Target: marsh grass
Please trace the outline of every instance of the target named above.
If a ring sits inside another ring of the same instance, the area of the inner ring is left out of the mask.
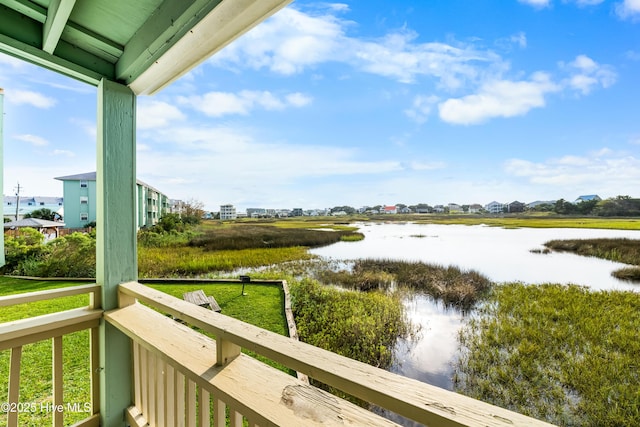
[[[555,240],[549,241],[544,244],[547,248],[558,251],[569,252],[584,256],[591,256],[632,265],[638,267],[625,268],[612,272],[613,276],[623,280],[627,280],[636,282],[640,282],[640,249],[640,240],[636,239],[620,238],[601,238],[599,239],[577,239]]]
[[[189,241],[188,246],[203,248],[207,250],[234,250],[264,248],[278,248],[299,246],[312,247],[322,246],[337,242],[343,238],[354,234],[352,230],[336,230],[330,231],[292,227],[278,227],[269,225],[239,224],[234,226],[203,230],[202,234],[194,237]]]
[[[442,266],[420,262],[372,259],[355,260],[352,271],[341,270],[337,271],[326,270],[319,273],[319,278],[324,282],[341,285],[353,289],[364,291],[380,289],[388,289],[393,285],[407,288],[427,294],[442,301],[446,304],[463,308],[470,308],[491,286],[490,280],[474,270],[463,270],[454,266]]]
[[[199,247],[183,247],[170,250],[163,248],[156,248],[138,247],[138,260],[139,276],[144,277],[173,277],[203,275],[214,272],[229,271],[239,268],[252,268],[271,265],[296,260],[305,260],[313,257],[302,247],[275,248],[257,249],[231,250],[210,251]]]
[[[640,378],[638,367],[640,348],[637,332],[640,328],[640,295],[632,292],[593,292],[581,287],[545,284],[532,286],[515,283],[497,286],[477,316],[469,322],[460,334],[460,341],[464,351],[457,364],[454,382],[456,390],[473,397],[562,426],[605,426],[640,425]]]
[[[385,369],[389,368],[393,360],[393,350],[398,338],[405,336],[410,332],[410,327],[405,317],[402,303],[399,297],[379,292],[371,292],[367,293],[342,290],[322,285],[316,281],[305,279],[291,286],[292,306],[300,339],[305,342],[362,362]],[[364,403],[324,385],[316,384],[338,395],[349,399],[366,407]]]

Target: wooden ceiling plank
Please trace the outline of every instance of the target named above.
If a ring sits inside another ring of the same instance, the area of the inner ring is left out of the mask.
[[[2,0],[0,3],[21,14],[41,23],[45,22],[47,16],[47,12],[45,8],[38,5],[28,0]]]
[[[76,0],[51,0],[46,19],[44,25],[42,49],[48,53],[53,54],[72,11],[75,4]]]
[[[197,24],[180,40],[176,43],[160,58],[153,63],[137,78],[125,80],[136,94],[152,95],[169,84],[255,26],[288,4],[292,0],[234,0],[233,2],[223,1],[208,15]]]
[[[124,52],[116,66],[116,75],[120,80],[131,81],[137,77],[181,38],[197,23],[219,4],[221,0],[214,1],[208,0],[165,0],[150,16],[126,45]]]

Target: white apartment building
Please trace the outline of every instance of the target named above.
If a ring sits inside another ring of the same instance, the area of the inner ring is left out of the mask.
[[[226,220],[237,219],[237,217],[236,208],[231,204],[220,205],[220,220]]]

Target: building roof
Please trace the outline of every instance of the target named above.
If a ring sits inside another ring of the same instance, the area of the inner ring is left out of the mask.
[[[232,1],[198,0],[147,0],[33,1],[0,0],[0,52],[10,55],[96,86],[104,79],[125,84],[137,95],[157,92],[290,2],[292,0],[236,0]]]
[[[21,220],[4,223],[4,228],[20,228],[24,227],[41,228],[46,228],[63,227],[66,225],[64,223],[35,218],[26,218]]]
[[[96,181],[97,172],[88,172],[79,174],[57,177],[53,178],[62,181]],[[156,192],[165,194],[148,184],[138,179],[135,181],[140,185],[148,188]]]
[[[33,196],[20,196],[20,200],[21,204],[24,203],[32,202],[37,204],[44,203],[49,205],[63,203],[63,197]],[[16,196],[3,196],[3,203],[15,203],[17,198]]]
[[[596,200],[600,200],[600,197],[597,195],[580,195],[576,200],[584,201],[588,201],[596,199]]]

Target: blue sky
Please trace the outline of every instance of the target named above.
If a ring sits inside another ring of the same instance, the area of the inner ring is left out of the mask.
[[[640,196],[640,0],[514,0],[352,1],[333,3],[298,0],[153,97],[138,97],[137,176],[173,198],[202,200],[208,210],[218,210],[220,204],[233,203],[239,208],[322,208],[343,205],[480,203],[563,199],[572,200],[583,194],[598,194],[603,198],[621,195]],[[62,196],[62,185],[52,177],[95,170],[96,98],[95,88],[0,54],[0,87],[4,88],[4,195],[11,195],[19,181],[25,196]]]

